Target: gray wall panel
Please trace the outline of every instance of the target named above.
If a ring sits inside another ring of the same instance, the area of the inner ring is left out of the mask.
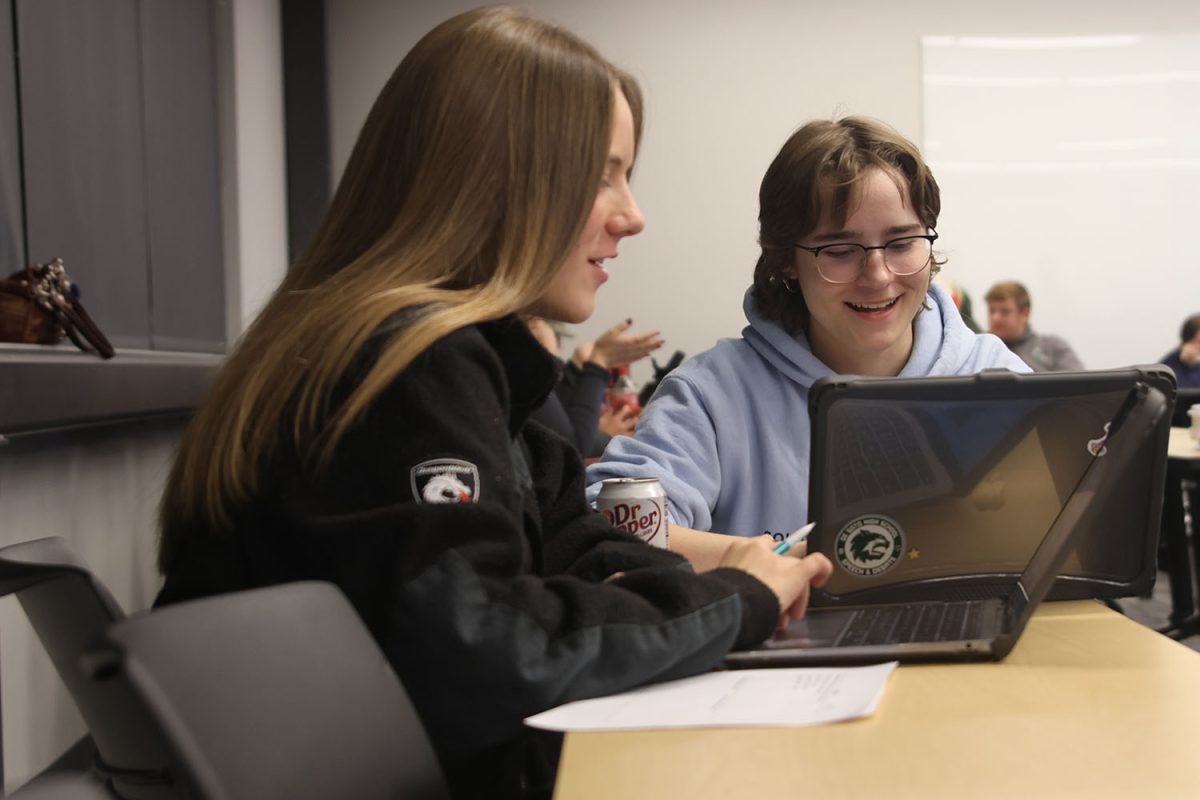
[[[143,0],[141,7],[142,66],[149,235],[149,262],[152,270],[150,319],[154,349],[223,352],[225,333],[224,275],[220,217],[214,57],[214,21],[209,0]]]
[[[109,0],[99,3],[64,0],[17,0],[17,42],[21,55],[20,82],[24,152],[28,251],[31,260],[42,261],[59,255],[82,289],[84,305],[117,347],[147,347],[150,342],[147,310],[149,289],[137,7],[137,0]]]
[[[0,278],[24,266],[24,228],[20,178],[20,156],[14,49],[15,41],[12,28],[12,0],[0,0]]]

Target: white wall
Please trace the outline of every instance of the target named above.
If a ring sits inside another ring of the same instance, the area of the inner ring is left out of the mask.
[[[1032,292],[1034,327],[1066,334],[1087,367],[1113,366],[1161,358],[1184,317],[1200,308],[1200,275],[1194,222],[1200,215],[1200,34],[1175,33],[1108,36],[1012,38],[936,37],[925,42],[925,147],[947,203],[941,221],[953,270],[974,298],[981,299],[993,280],[1018,277]]]
[[[155,566],[157,505],[180,430],[180,423],[156,422],[66,433],[14,438],[0,449],[0,546],[51,536],[65,537],[128,613],[150,606],[161,582]],[[44,768],[86,731],[81,717],[14,596],[0,598],[0,663],[5,783],[10,791]]]
[[[633,316],[637,327],[659,327],[671,348],[693,354],[742,328],[741,297],[750,280],[756,255],[757,191],[762,173],[786,137],[806,119],[854,113],[883,118],[919,143],[923,140],[922,35],[1036,36],[1200,31],[1200,3],[1190,0],[1130,3],[1125,0],[1011,0],[986,4],[956,0],[848,0],[826,3],[773,0],[679,0],[650,3],[643,0],[531,0],[521,5],[576,31],[642,80],[649,118],[634,185],[649,224],[642,235],[626,242],[592,320],[580,329],[591,336],[622,316]],[[410,46],[440,20],[479,4],[452,0],[335,0],[327,3],[334,166],[339,172],[376,92]],[[1172,287],[1144,284],[1133,274],[1095,276],[1078,264],[1079,280],[1106,282],[1119,311],[1088,323],[1111,326],[1117,318],[1139,360],[1155,360],[1173,342],[1183,315],[1200,307],[1200,296],[1190,299]],[[966,261],[945,272],[974,290],[991,282]],[[1057,329],[1052,316],[1058,297],[1036,297],[1035,321],[1048,331]],[[1088,353],[1092,330],[1060,329]],[[955,208],[943,220],[986,214],[988,209]],[[996,126],[1031,124],[1026,120],[995,119]],[[1019,264],[1004,277],[1024,278]],[[1043,289],[1061,293],[1066,304],[1068,287]],[[952,246],[955,231],[942,228]],[[1188,270],[1182,253],[1177,272]]]

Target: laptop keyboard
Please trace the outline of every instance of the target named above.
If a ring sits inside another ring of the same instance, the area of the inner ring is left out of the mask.
[[[836,642],[837,646],[915,642],[953,641],[978,638],[983,631],[986,609],[995,607],[980,601],[942,603],[920,603],[862,608],[857,611]]]
[[[898,411],[875,406],[869,415],[863,415],[853,420],[841,417],[835,425],[833,440],[839,442],[839,450],[833,464],[836,500],[842,506],[868,498],[875,498],[931,484],[935,481],[934,474],[923,456],[923,452],[910,420]]]

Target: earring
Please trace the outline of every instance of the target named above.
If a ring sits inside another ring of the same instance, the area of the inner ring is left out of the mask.
[[[801,291],[798,282],[794,280],[790,282],[786,276],[780,275],[780,282],[788,293],[797,294]]]

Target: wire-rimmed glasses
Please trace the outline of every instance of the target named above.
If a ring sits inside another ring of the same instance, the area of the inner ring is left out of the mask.
[[[927,234],[905,236],[890,240],[881,245],[867,247],[857,243],[834,243],[817,247],[811,247],[795,243],[796,248],[813,254],[819,275],[827,282],[837,284],[854,282],[865,268],[869,251],[880,250],[887,268],[896,276],[908,276],[919,272],[931,263],[933,242],[939,237],[935,230]]]

